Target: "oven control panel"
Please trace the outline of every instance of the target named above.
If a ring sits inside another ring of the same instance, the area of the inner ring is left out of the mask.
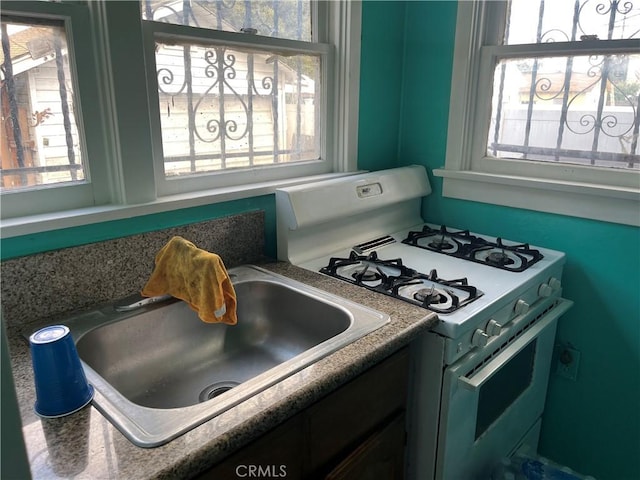
[[[487,324],[485,328],[486,333],[491,337],[493,336],[497,336],[501,333],[502,329],[502,325],[492,318]]]
[[[539,285],[538,292],[539,297],[544,298],[548,297],[556,293],[560,292],[561,288],[561,282],[558,278],[552,277],[547,282]]]
[[[491,318],[488,322],[484,330],[480,329],[476,329],[473,334],[471,340],[472,346],[477,347],[482,347],[486,346],[491,338],[499,335],[502,331],[502,325],[495,320]]]
[[[560,296],[561,290],[561,282],[557,277],[553,276],[541,283],[532,285],[515,299],[492,313],[484,323],[479,324],[477,328],[470,331],[463,337],[458,339],[455,343],[451,342],[447,348],[446,357],[446,362],[451,362],[472,351],[478,352],[486,348],[490,348],[494,340],[506,331],[511,329],[513,323],[521,323],[520,320],[536,309],[541,302],[545,302],[554,297]]]
[[[472,336],[471,342],[472,346],[477,347],[483,347],[487,345],[489,340],[489,335],[486,333],[481,329],[476,329]]]
[[[516,317],[517,316],[523,315],[527,313],[530,307],[530,305],[528,302],[521,298],[516,301],[513,308],[513,311]]]

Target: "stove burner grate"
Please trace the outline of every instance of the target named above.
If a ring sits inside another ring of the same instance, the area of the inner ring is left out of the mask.
[[[447,280],[439,278],[435,268],[427,275],[403,265],[401,259],[386,260],[380,259],[375,251],[366,256],[358,254],[352,251],[348,258],[332,257],[327,266],[321,268],[320,272],[341,280],[414,304],[438,313],[451,313],[483,295],[478,289],[467,284],[467,279]]]
[[[406,301],[440,313],[451,313],[483,295],[476,287],[468,285],[467,278],[451,280],[440,279],[434,268],[428,275],[418,273],[410,279],[401,279],[392,286],[392,294]],[[414,285],[418,290],[411,289]],[[409,293],[404,293],[405,289]]]
[[[422,231],[410,231],[402,243],[451,256],[468,260],[513,272],[522,272],[543,258],[543,256],[538,250],[530,248],[528,244],[505,245],[501,238],[497,238],[495,242],[472,234],[467,230],[450,230],[444,225],[437,229],[424,225]]]
[[[359,255],[353,250],[348,258],[332,257],[327,266],[320,269],[320,272],[349,282],[357,285],[377,290],[385,290],[398,277],[408,277],[414,275],[415,271],[403,265],[401,259],[385,260],[379,259],[375,250],[367,255]]]

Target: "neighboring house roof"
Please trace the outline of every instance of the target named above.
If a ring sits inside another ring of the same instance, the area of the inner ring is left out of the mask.
[[[565,76],[564,72],[538,74],[536,78],[536,95],[543,99],[551,99],[562,95],[564,91]],[[578,72],[573,72],[570,77],[569,90],[570,97],[574,97],[592,92],[599,92],[602,79],[600,75],[590,75],[586,73]],[[519,92],[520,96],[528,96],[530,91],[531,72],[522,74],[522,80],[520,83]],[[626,78],[614,78],[614,84],[623,83],[627,81],[633,82],[637,72],[629,68]]]
[[[564,90],[565,72],[538,74],[536,81],[538,85],[537,91],[540,91],[544,85],[544,97],[550,97]],[[587,90],[594,85],[599,84],[601,78],[590,76],[582,73],[572,72],[570,79],[570,93],[576,93]],[[523,82],[519,93],[528,93],[530,89],[529,83]],[[523,74],[523,78],[527,81],[531,78],[531,73]]]

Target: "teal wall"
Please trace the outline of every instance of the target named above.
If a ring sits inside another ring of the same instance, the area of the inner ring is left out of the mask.
[[[111,221],[95,224],[56,230],[6,239],[2,239],[0,252],[2,260],[35,253],[92,243],[131,235],[199,222],[245,212],[260,210],[265,211],[265,254],[275,258],[276,252],[275,199],[272,194],[256,197],[238,200],[212,205],[207,205],[160,213]]]
[[[552,375],[543,423],[540,453],[600,480],[638,480],[640,474],[640,229],[621,225],[452,199],[442,198],[442,179],[431,176],[431,170],[442,166],[445,160],[447,124],[456,10],[456,2],[406,2],[406,23],[401,27],[407,32],[404,56],[402,128],[399,139],[401,163],[420,163],[428,168],[434,192],[423,203],[423,214],[426,220],[531,243],[566,252],[567,262],[563,283],[565,296],[576,304],[560,321],[557,339],[562,342],[570,342],[581,354],[578,377],[576,382]]]
[[[543,428],[541,453],[601,480],[640,479],[640,421],[638,403],[640,396],[640,303],[638,289],[640,285],[640,229],[612,224],[457,200],[442,197],[442,180],[429,175],[435,192],[424,203],[424,213],[427,220],[537,244],[565,251],[568,259],[564,280],[565,296],[575,302],[573,309],[561,319],[557,338],[572,345],[582,353],[578,378],[575,383],[552,375]],[[423,164],[430,170],[444,165],[445,155],[456,3],[432,1],[381,2],[365,1],[363,7],[359,151],[359,167],[373,170],[414,163]],[[43,251],[98,241],[260,209],[266,212],[266,255],[275,256],[275,208],[273,195],[260,197],[2,240],[1,248],[2,259]],[[616,298],[626,299],[617,305]]]
[[[405,9],[402,2],[387,1],[363,2],[362,26],[361,79],[360,85],[359,134],[358,167],[367,170],[377,170],[396,166],[398,158],[398,138],[401,126],[402,89],[397,87],[402,84],[402,54],[404,42],[404,30],[398,27],[404,24]]]

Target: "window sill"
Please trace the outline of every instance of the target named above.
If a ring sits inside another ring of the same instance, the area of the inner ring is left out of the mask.
[[[256,184],[248,186],[236,186],[183,194],[178,194],[162,197],[152,202],[133,205],[108,205],[84,208],[37,215],[3,219],[0,224],[0,239],[8,238],[66,228],[74,227],[176,210],[260,196],[274,193],[278,188],[345,176],[361,172],[325,174]]]
[[[477,172],[436,169],[432,173],[438,177],[443,177],[443,196],[447,197],[572,216],[635,226],[640,226],[640,189],[620,188],[604,185],[490,174]]]

